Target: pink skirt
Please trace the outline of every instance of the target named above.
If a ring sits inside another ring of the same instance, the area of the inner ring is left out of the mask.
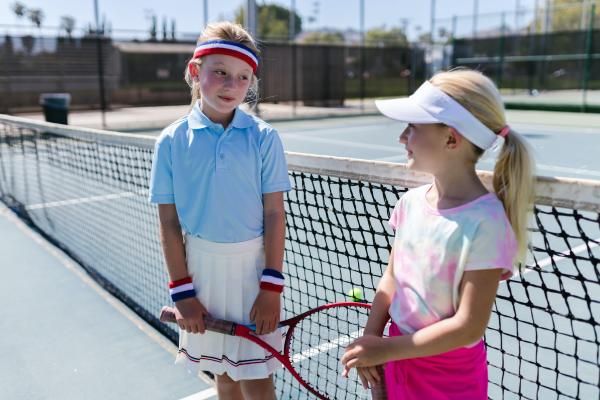
[[[433,356],[394,361],[386,364],[385,369],[385,376],[389,400],[419,400],[423,399],[434,400],[488,400],[488,379],[486,353],[484,342],[482,340],[473,346],[461,348]],[[397,326],[392,323],[389,332],[390,337],[402,335]]]

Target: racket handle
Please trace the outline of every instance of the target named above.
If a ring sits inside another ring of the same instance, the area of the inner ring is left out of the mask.
[[[170,323],[175,323],[176,321],[176,317],[175,313],[171,307],[165,306],[161,309],[159,320],[160,319],[161,322]]]
[[[371,387],[371,394],[372,400],[387,400],[388,396],[387,395],[387,389],[385,379],[385,374],[383,365],[379,365],[377,368],[377,372],[379,373],[380,379],[379,383]]]
[[[231,322],[218,319],[205,315],[203,318],[205,327],[207,330],[224,334],[229,335],[236,335],[236,330],[237,324]],[[161,310],[159,318],[161,322],[170,323],[175,323],[177,322],[174,308],[166,306],[164,306]]]

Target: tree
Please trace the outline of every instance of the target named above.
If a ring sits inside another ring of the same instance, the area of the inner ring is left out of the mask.
[[[17,19],[19,20],[25,16],[27,12],[26,6],[22,3],[17,1],[10,6]]]
[[[60,29],[65,31],[67,35],[68,39],[72,37],[72,33],[75,27],[75,19],[71,16],[66,15],[61,17],[60,28]]]
[[[31,55],[33,51],[33,49],[35,45],[35,38],[31,35],[26,35],[21,38],[21,41],[25,50],[26,54]]]
[[[167,41],[168,36],[167,29],[167,17],[163,15],[162,24],[162,32],[163,30],[162,39],[163,41]]]
[[[311,44],[342,44],[346,42],[344,36],[341,32],[327,31],[314,31],[306,34],[301,40],[302,43]]]
[[[42,23],[44,18],[44,14],[42,10],[40,9],[29,9],[28,12],[28,17],[32,24],[36,26],[38,29],[41,28]]]
[[[283,6],[272,4],[265,4],[261,5],[257,5],[257,34],[259,39],[286,40],[290,37],[289,28],[290,10]],[[294,11],[295,30],[296,35],[302,31],[301,18]],[[236,12],[235,19],[236,23],[244,24],[244,10],[241,6]]]
[[[151,25],[149,33],[150,33],[150,41],[156,41],[157,39],[157,18],[155,14],[153,14],[151,18]]]
[[[373,28],[365,33],[365,43],[368,45],[373,45],[382,47],[387,45],[388,46],[407,46],[408,42],[407,38],[404,32],[401,28],[392,28],[388,30],[384,28]]]
[[[417,42],[423,44],[427,44],[431,43],[432,39],[431,34],[428,32],[424,32],[426,33],[421,33],[418,37]]]
[[[13,55],[14,51],[13,39],[10,35],[6,34],[4,38],[4,43],[2,46],[2,54],[7,57]]]
[[[171,40],[174,41],[176,40],[176,22],[174,18],[171,21]]]
[[[553,0],[550,9],[547,21],[547,14],[544,8],[539,9],[535,16],[533,21],[529,25],[528,29],[537,32],[543,31],[545,26],[548,31],[562,31],[588,29],[591,9],[591,3],[596,3],[597,8],[600,4],[597,0],[588,3],[582,2],[574,5],[573,0]]]

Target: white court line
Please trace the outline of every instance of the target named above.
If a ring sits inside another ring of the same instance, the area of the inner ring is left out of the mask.
[[[539,170],[543,170],[555,172],[567,173],[597,177],[600,177],[600,171],[581,168],[574,168],[543,164],[538,164],[535,165]],[[399,154],[395,155],[386,157],[379,157],[374,160],[378,161],[397,162],[405,163],[407,160],[405,155]],[[478,164],[483,164],[487,166],[493,167],[495,164],[495,160],[481,160]]]
[[[558,255],[554,255],[544,259],[537,264],[539,267],[543,268],[547,266],[552,264],[552,261],[557,262],[564,259],[568,259],[569,257],[568,255],[562,256]],[[576,255],[588,249],[588,246],[590,249],[600,246],[596,243],[586,244],[585,243],[580,245],[573,248],[569,253],[570,254]],[[594,240],[596,241],[600,241],[600,237]],[[527,273],[532,270],[526,270]],[[565,252],[560,252],[563,253]]]
[[[509,124],[514,127],[517,132],[527,135],[544,135],[548,134],[567,135],[572,133],[581,134],[592,134],[597,135],[599,131],[597,128],[589,126],[558,125],[558,124],[551,125],[545,124],[537,124],[515,123],[516,124]]]
[[[402,163],[406,163],[407,159],[406,155],[398,154],[395,155],[387,157],[383,157],[377,158],[374,160],[379,161],[391,162]]]
[[[340,346],[343,346],[349,343],[354,339],[357,339],[362,333],[364,329],[360,329],[348,335],[341,336],[331,341],[325,342],[316,347],[310,348],[300,353],[294,354],[292,357],[292,363],[295,363],[303,361]]]
[[[314,127],[309,127],[298,129],[278,129],[280,135],[285,136],[289,134],[304,133],[304,134],[313,135],[319,133],[324,133],[330,131],[334,133],[349,133],[353,131],[363,131],[367,129],[377,128],[388,129],[393,125],[395,125],[395,121],[390,123],[364,124],[353,124],[352,126],[344,125],[339,124],[327,127],[323,127],[319,125],[315,125]]]
[[[555,172],[571,173],[574,174],[591,176],[600,177],[600,171],[581,168],[574,168],[566,167],[544,164],[536,163],[536,168],[539,170],[545,170]],[[487,160],[482,160],[478,163],[488,165],[492,167],[495,165],[495,160],[485,159]]]
[[[179,399],[182,400],[206,400],[214,398],[217,399],[216,396],[217,396],[217,392],[215,388],[210,388],[183,398]]]
[[[558,166],[542,164],[535,164],[540,169],[557,172],[561,172],[572,173],[580,175],[586,175],[591,176],[600,177],[600,171],[592,170],[581,168],[573,168]]]
[[[391,145],[388,146],[384,145],[380,145],[350,141],[313,137],[304,135],[296,134],[285,134],[281,137],[285,140],[287,138],[300,140],[306,142],[321,143],[337,145],[348,147],[363,149],[379,150],[384,151],[397,153],[398,151],[397,146]]]
[[[24,208],[27,210],[31,210],[64,206],[95,202],[122,198],[131,197],[142,193],[128,192],[120,192],[122,193],[117,193],[105,195],[94,196],[74,199],[43,203],[29,205]]]

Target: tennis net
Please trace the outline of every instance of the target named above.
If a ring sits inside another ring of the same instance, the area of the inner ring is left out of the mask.
[[[0,199],[49,239],[80,263],[95,279],[174,342],[178,332],[156,320],[161,307],[171,303],[165,285],[168,279],[160,246],[156,210],[146,199],[155,137],[69,127],[0,115]],[[554,178],[538,178],[538,193],[531,228],[531,250],[524,272],[501,285],[486,335],[489,369],[489,398],[518,399],[598,398],[600,394],[600,270],[600,182]],[[324,303],[347,300],[347,292],[353,288],[361,288],[367,300],[371,301],[379,278],[387,264],[392,235],[387,220],[398,198],[410,188],[427,182],[427,176],[409,171],[401,164],[287,153],[293,190],[285,196],[287,231],[285,262],[287,283],[284,299],[285,314],[291,316]],[[279,399],[311,398],[287,373],[281,369],[276,378]],[[315,364],[315,374],[339,374],[339,363]],[[366,391],[345,394],[346,399],[366,398]],[[480,176],[488,185],[492,176],[483,171]]]

